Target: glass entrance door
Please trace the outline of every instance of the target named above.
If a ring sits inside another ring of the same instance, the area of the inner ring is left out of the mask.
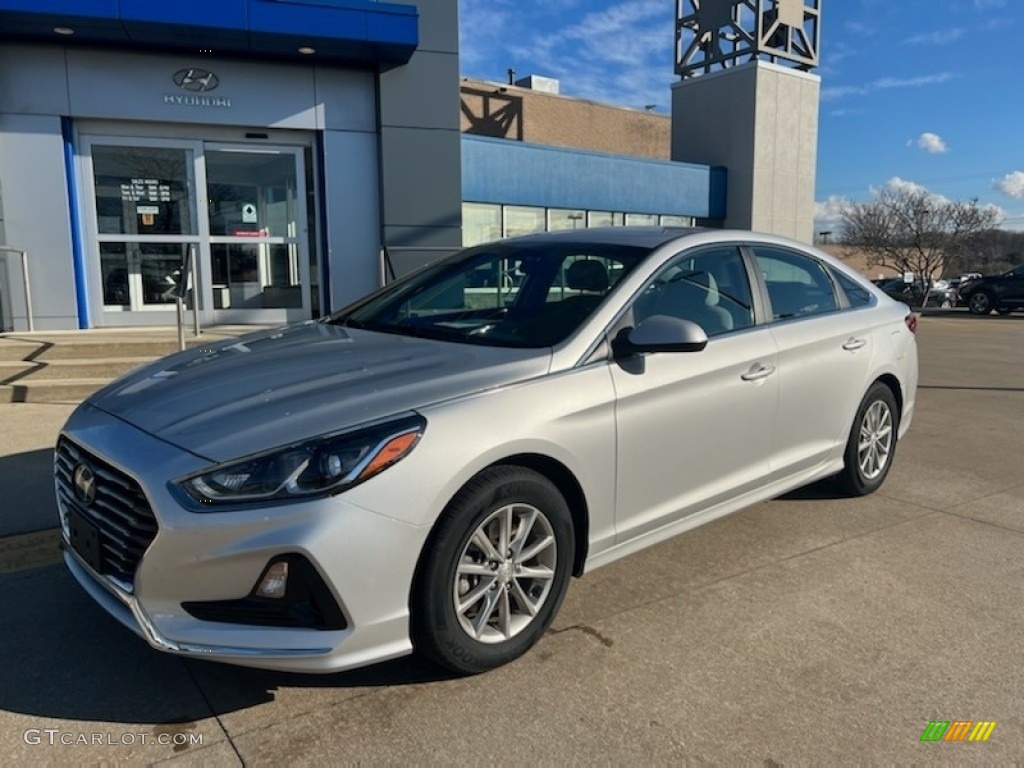
[[[305,184],[302,152],[296,148],[274,148],[220,145],[207,145],[205,149],[205,168],[208,197],[210,256],[213,305],[221,322],[241,322],[258,309],[265,317],[272,310],[286,320],[309,306],[308,241],[305,206]]]
[[[191,289],[185,257],[193,253],[198,281],[195,297],[205,323],[281,323],[310,318],[310,247],[306,203],[307,192],[306,155],[301,147],[275,147],[205,143],[198,141],[85,137],[87,168],[91,171],[94,211],[86,217],[92,226],[104,325],[165,324],[174,323],[174,301],[182,283]],[[193,290],[186,295],[191,307]]]
[[[172,309],[180,282],[184,280],[186,255],[199,241],[195,203],[194,151],[184,147],[143,147],[94,144],[91,152],[95,198],[97,240],[104,312],[114,313]]]

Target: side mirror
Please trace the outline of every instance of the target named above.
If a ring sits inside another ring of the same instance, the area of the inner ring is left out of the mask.
[[[691,321],[664,315],[654,315],[644,320],[634,328],[623,329],[613,341],[613,350],[617,356],[629,356],[644,353],[669,352],[699,352],[707,346],[708,336],[702,327]]]

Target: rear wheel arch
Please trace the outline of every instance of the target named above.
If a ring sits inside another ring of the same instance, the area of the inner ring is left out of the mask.
[[[871,388],[875,383],[881,383],[888,387],[892,393],[897,405],[897,418],[898,422],[902,420],[904,401],[902,387],[898,379],[893,374],[884,374],[877,378],[869,386],[865,392]]]

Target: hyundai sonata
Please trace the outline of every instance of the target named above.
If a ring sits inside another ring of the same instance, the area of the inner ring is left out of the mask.
[[[328,317],[183,352],[134,371],[89,398],[72,414],[57,444],[55,469],[66,564],[80,584],[114,616],[160,650],[240,665],[328,673],[418,651],[458,673],[479,672],[513,660],[537,642],[559,609],[570,579],[704,523],[831,475],[849,494],[868,494],[882,485],[913,415],[917,382],[916,317],[842,263],[790,240],[735,231],[616,228],[540,234],[470,248],[408,276]]]

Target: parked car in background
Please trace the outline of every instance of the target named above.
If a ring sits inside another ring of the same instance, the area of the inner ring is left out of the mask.
[[[882,291],[891,297],[912,307],[921,307],[924,301],[927,286],[926,282],[920,279],[910,283],[906,283],[901,276],[873,281]],[[928,293],[926,306],[947,308],[955,306],[956,294],[947,281],[935,281]]]
[[[993,310],[1005,315],[1017,309],[1024,309],[1024,265],[1020,265],[1000,275],[983,277],[962,283],[959,289],[960,301],[967,306],[972,314],[987,315]]]
[[[413,273],[329,317],[202,346],[137,369],[88,398],[65,424],[56,448],[55,483],[67,568],[96,601],[155,648],[194,658],[284,670],[330,672],[401,656],[414,650],[459,673],[480,672],[513,660],[542,637],[562,603],[571,578],[743,508],[829,476],[847,495],[868,495],[883,484],[914,413],[918,378],[915,313],[892,301],[840,261],[794,241],[750,232],[621,227],[540,234],[473,247]],[[515,275],[480,287],[473,276]]]

